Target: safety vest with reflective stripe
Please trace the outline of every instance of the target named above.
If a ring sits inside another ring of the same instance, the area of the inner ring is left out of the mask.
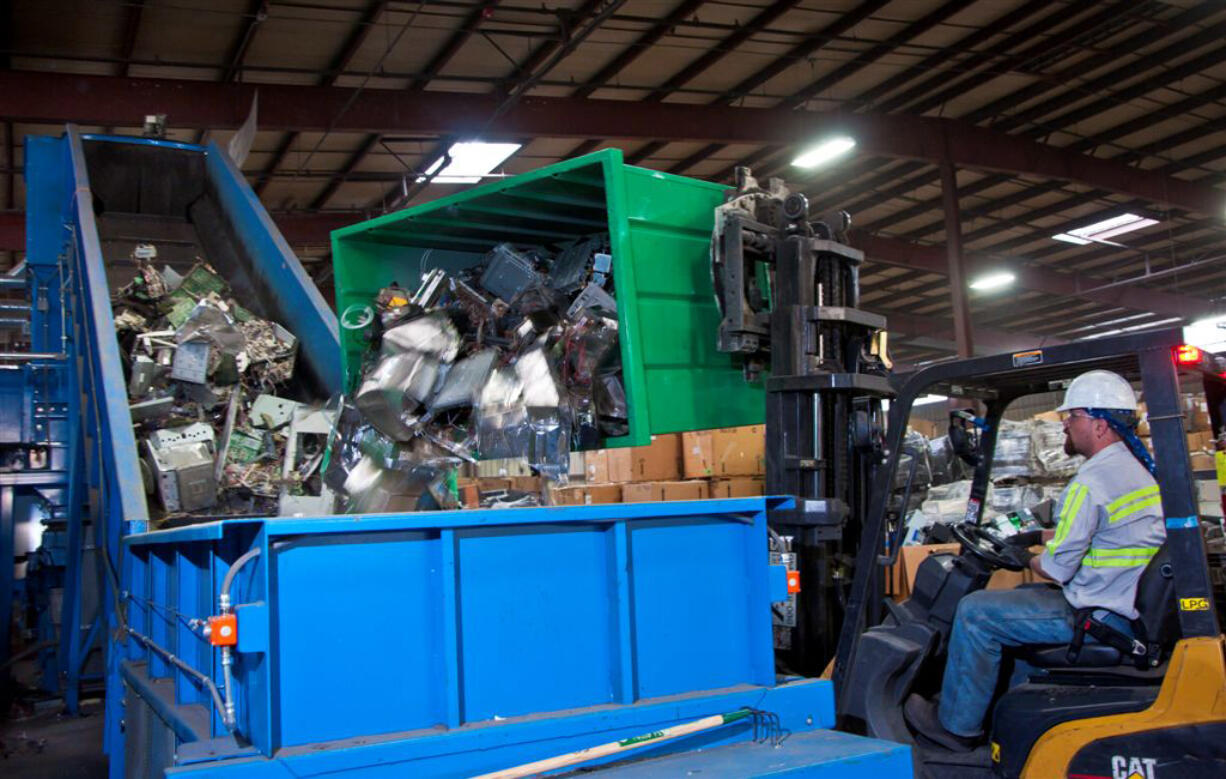
[[[1109,609],[1129,618],[1135,618],[1135,593],[1140,574],[1162,545],[1165,534],[1159,489],[1152,476],[1135,458],[1123,443],[1116,443],[1102,450],[1084,463],[1062,497],[1055,534],[1040,558],[1040,565],[1045,573],[1063,584],[1065,597],[1074,608],[1096,607]]]

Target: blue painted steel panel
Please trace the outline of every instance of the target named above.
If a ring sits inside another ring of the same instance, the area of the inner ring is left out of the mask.
[[[264,752],[322,741],[476,722],[517,715],[620,703],[697,690],[774,683],[765,524],[767,498],[733,500],[320,518],[242,519],[128,536],[131,565],[129,621],[133,629],[180,658],[199,649],[200,638],[175,624],[215,613],[216,588],[230,564],[251,547],[263,551],[238,574],[230,595],[234,604],[268,602],[243,618],[266,638],[267,651],[237,651],[235,667],[240,731]],[[145,661],[154,677],[178,672],[135,643],[127,657]],[[203,555],[211,560],[212,582],[204,598],[201,579],[175,570],[185,565],[204,567]],[[318,685],[321,669],[344,664],[344,684]],[[196,688],[184,700],[208,702],[195,679],[178,686]]]
[[[617,621],[619,602],[615,588],[612,529],[608,526],[584,527],[536,526],[529,532],[513,527],[497,530],[466,530],[458,533],[459,557],[463,721],[475,721],[615,702],[619,664]],[[527,570],[533,572],[529,581],[524,581]]]
[[[342,387],[341,354],[337,319],[247,182],[228,154],[212,142],[205,156],[210,183],[216,190],[220,204],[248,255],[255,259],[252,270],[272,300],[262,302],[271,303],[277,319],[300,339],[299,361],[305,363],[330,394],[340,392]]]
[[[766,540],[756,543],[755,527],[738,522],[720,521],[716,516],[700,519],[698,526],[672,521],[632,525],[630,544],[634,569],[634,630],[637,635],[650,635],[638,657],[639,694],[646,698],[688,690],[716,688],[742,682],[768,685],[774,681],[773,643],[738,640],[739,635],[770,635],[771,626],[770,612],[757,606],[768,602],[765,578],[751,575],[756,568],[765,572],[761,552]],[[695,545],[696,529],[701,529],[702,546]],[[710,565],[713,560],[723,561],[723,565]]]
[[[328,535],[291,541],[274,554],[274,664],[277,668],[279,694],[273,704],[280,712],[281,745],[288,746],[327,740],[427,727],[443,722],[441,635],[438,533],[416,531]],[[333,677],[333,683],[319,683],[322,677]]]

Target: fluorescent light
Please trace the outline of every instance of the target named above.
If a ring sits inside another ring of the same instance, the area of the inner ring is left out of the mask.
[[[1084,245],[1092,243],[1092,241],[1069,234],[1063,233],[1050,236],[1053,239],[1078,245]]]
[[[854,139],[845,136],[841,136],[826,140],[819,144],[806,150],[792,161],[792,165],[803,168],[809,168],[816,167],[832,160],[846,153],[855,147],[856,143]]]
[[[949,400],[948,396],[937,394],[927,394],[917,398],[913,401],[912,406],[931,405],[931,404],[943,402]]]
[[[487,143],[479,142],[461,142],[453,144],[447,152],[452,161],[432,179],[430,183],[477,183],[521,148],[521,144],[509,143]],[[433,163],[417,181],[424,181],[443,164],[444,159],[440,158]]]
[[[1107,239],[1156,224],[1158,220],[1147,218],[1135,214],[1127,213],[1122,215],[1108,219],[1064,233],[1051,236],[1053,239],[1080,245],[1091,243],[1101,243],[1116,246],[1120,245]]]
[[[995,289],[1012,284],[1016,277],[1012,272],[1004,271],[986,275],[981,277],[970,283],[970,288],[979,291]]]
[[[1183,341],[1188,344],[1196,346],[1210,352],[1217,353],[1226,352],[1226,315],[1220,315],[1197,320],[1183,329]]]

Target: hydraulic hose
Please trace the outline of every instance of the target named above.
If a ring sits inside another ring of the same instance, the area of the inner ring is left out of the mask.
[[[243,554],[232,564],[223,578],[219,598],[219,606],[222,614],[228,614],[231,609],[229,593],[234,579],[239,571],[250,561],[261,554],[261,549],[256,547]]]
[[[221,649],[221,660],[223,675],[224,696],[223,719],[231,730],[235,727],[237,716],[234,694],[234,682],[232,673],[233,655],[231,647],[224,645]],[[231,612],[230,589],[237,574],[245,565],[259,555],[262,551],[258,546],[241,555],[229,568],[223,579],[219,596],[220,611],[223,615]]]

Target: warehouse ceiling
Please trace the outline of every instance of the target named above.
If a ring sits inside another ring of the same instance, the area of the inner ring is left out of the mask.
[[[258,95],[257,132],[242,169],[299,253],[326,286],[329,229],[465,188],[417,180],[454,141],[477,138],[523,144],[492,176],[514,175],[596,149],[619,147],[630,164],[727,183],[736,165],[750,165],[757,177],[779,176],[808,195],[816,211],[843,208],[853,215],[855,243],[867,252],[862,306],[890,316],[898,356],[913,363],[943,358],[954,350],[941,167],[954,171],[967,281],[1004,269],[1016,277],[1008,286],[968,293],[976,346],[984,352],[1197,319],[1226,309],[1226,3],[1185,0],[777,0],[573,0],[569,2],[145,0],[19,0],[0,4],[0,104],[4,146],[0,163],[0,250],[20,247],[22,137],[56,133],[70,120],[89,132],[139,133],[144,114],[167,113],[168,138],[226,144]],[[1051,238],[1126,213],[1153,221],[1142,229],[1079,245]],[[856,139],[854,151],[818,170],[800,170],[790,163],[803,149],[834,134]]]

